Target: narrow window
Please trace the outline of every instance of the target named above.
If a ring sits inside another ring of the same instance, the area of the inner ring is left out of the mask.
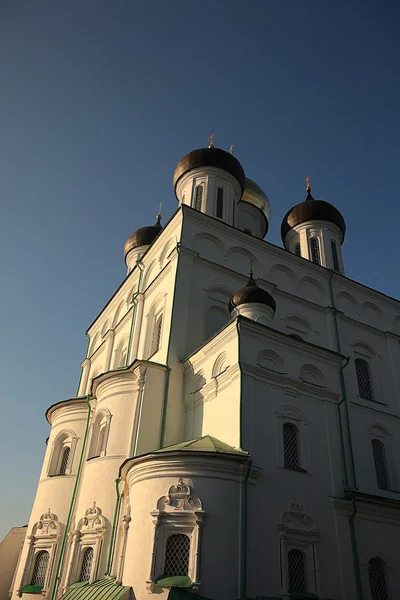
[[[96,456],[100,457],[105,450],[105,442],[106,428],[106,424],[105,424],[100,427],[97,443],[96,452]]]
[[[195,199],[194,208],[197,210],[201,211],[202,207],[203,191],[203,186],[200,185],[196,187],[195,192]]]
[[[162,315],[160,315],[157,319],[155,325],[154,339],[153,348],[153,353],[157,352],[160,348],[161,344],[162,330]]]
[[[334,271],[339,272],[340,272],[339,261],[337,247],[335,240],[331,240],[331,249],[333,265]]]
[[[217,193],[217,195],[216,216],[219,218],[223,218],[223,197],[224,193],[223,188],[218,188]]]
[[[376,477],[379,489],[390,489],[388,473],[386,457],[385,446],[380,440],[374,439],[371,441],[372,447]]]
[[[311,259],[313,263],[320,265],[320,255],[319,242],[317,238],[314,237],[310,239]]]
[[[372,600],[388,600],[387,586],[386,582],[385,565],[381,559],[374,557],[369,561],[368,566],[368,571],[370,590]]]
[[[372,390],[372,386],[369,366],[366,360],[359,358],[355,358],[355,365],[358,387],[359,394],[362,398],[373,401],[374,399]]]
[[[48,565],[49,559],[49,553],[46,551],[41,551],[36,555],[31,581],[31,585],[44,586]]]
[[[166,544],[165,556],[164,573],[164,577],[179,576],[187,576],[188,574],[189,563],[190,541],[189,536],[182,534],[173,534],[168,537]]]
[[[89,547],[84,550],[82,560],[81,568],[79,577],[78,581],[80,582],[89,581],[90,579],[94,552],[92,547]]]
[[[284,466],[292,468],[299,468],[300,466],[299,462],[298,441],[298,428],[294,424],[290,423],[284,423],[283,428],[284,459]]]
[[[66,473],[66,469],[68,464],[70,453],[70,448],[71,447],[67,446],[63,448],[61,458],[60,465],[58,473],[60,475],[65,475]]]
[[[288,552],[288,564],[289,586],[289,593],[297,593],[306,592],[305,558],[303,552],[297,549],[293,549]]]
[[[301,257],[301,247],[299,242],[295,244],[294,251],[295,255]]]

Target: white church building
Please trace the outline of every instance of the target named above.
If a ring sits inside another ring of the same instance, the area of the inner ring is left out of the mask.
[[[268,197],[246,174],[236,157],[212,144],[183,156],[172,178],[178,207],[168,223],[139,228],[125,242],[126,277],[87,331],[89,342],[76,397],[57,401],[46,412],[50,433],[30,519],[9,594],[12,599],[116,600],[127,599],[189,600],[194,597],[216,600],[261,599],[394,600],[400,598],[400,302],[346,277],[341,248],[347,229],[342,215],[331,203],[315,199],[308,184],[305,200],[290,208],[281,223],[282,248],[265,241],[271,215]]]

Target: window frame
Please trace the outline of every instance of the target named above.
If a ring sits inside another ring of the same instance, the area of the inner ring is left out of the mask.
[[[112,415],[106,407],[102,407],[94,416],[91,428],[91,435],[87,460],[103,457],[107,455],[107,447],[109,436]],[[102,435],[103,437],[101,446],[99,446],[100,436]]]
[[[204,196],[204,183],[197,183],[194,187],[193,202],[193,208],[201,212],[203,208]],[[201,194],[198,193],[201,189]],[[199,195],[201,196],[199,201],[199,199]],[[199,202],[201,203],[198,205]]]
[[[336,240],[332,239],[330,241],[330,246],[332,261],[333,270],[338,273],[342,271],[340,262],[338,249]]]
[[[167,494],[160,497],[157,503],[157,510],[150,512],[153,519],[154,531],[152,559],[149,578],[146,583],[148,591],[152,592],[157,591],[157,587],[162,588],[162,583],[158,584],[157,580],[163,577],[164,573],[167,539],[174,534],[182,534],[188,536],[190,543],[189,552],[188,575],[192,583],[191,588],[197,590],[200,586],[200,561],[202,524],[205,513],[202,508],[201,500],[191,492],[191,488],[179,478],[178,483],[170,487]]]
[[[319,238],[317,236],[313,235],[313,236],[309,238],[310,258],[313,263],[321,266],[321,246]]]
[[[372,453],[373,457],[375,477],[376,483],[379,490],[387,491],[391,490],[391,484],[390,473],[388,465],[387,455],[385,443],[380,439],[374,436],[371,440]],[[381,485],[380,479],[380,475],[377,466],[377,462],[379,458],[382,460],[383,472],[386,481],[386,485]],[[376,454],[376,450],[379,449],[382,454],[380,458]]]
[[[283,405],[277,409],[276,413],[277,425],[277,456],[278,468],[311,475],[312,471],[310,445],[310,439],[309,422],[297,407],[287,405]],[[284,432],[283,427],[285,423],[294,425],[298,431],[298,446],[299,468],[285,466],[284,437]]]
[[[298,426],[290,421],[285,420],[282,425],[283,441],[284,460],[284,464],[285,468],[297,470],[301,469],[301,459],[300,446],[299,442],[300,434]],[[289,450],[287,442],[287,437],[285,434],[288,429],[294,433],[295,439],[295,444],[296,464],[290,464]]]
[[[49,567],[50,559],[50,554],[48,550],[46,549],[38,549],[34,556],[33,561],[32,568],[32,572],[30,577],[30,581],[29,585],[44,586],[46,580]],[[37,565],[39,557],[44,555],[45,553],[47,556],[47,561],[45,570],[43,578],[43,583],[38,583],[33,581],[33,578],[35,574],[36,565]]]
[[[77,573],[79,573],[78,577],[77,582],[89,582],[91,578],[93,569],[94,557],[94,548],[90,545],[81,548],[79,559],[79,563]],[[90,571],[87,579],[82,579],[82,574],[83,564],[88,551],[92,551],[91,552]]]
[[[361,356],[355,356],[354,363],[355,373],[356,371],[357,391],[358,395],[361,399],[366,400],[370,402],[377,402],[376,397],[373,379],[371,366],[369,362],[365,357]],[[360,380],[361,374],[357,368],[357,364],[362,364],[368,379],[368,384],[370,393],[370,397],[362,395],[360,387]]]
[[[50,454],[47,466],[47,477],[60,476],[67,476],[72,474],[72,470],[75,452],[78,439],[74,431],[70,430],[61,430],[56,436],[51,446]],[[66,447],[70,448],[68,459],[64,474],[59,473],[62,461],[63,453]]]
[[[381,496],[391,498],[397,497],[398,491],[398,480],[396,462],[394,459],[393,444],[393,435],[380,423],[376,422],[369,427],[366,432],[367,436],[366,442],[369,446],[369,459],[370,463],[369,474],[370,489],[370,493]],[[374,439],[381,442],[384,446],[386,463],[386,470],[389,487],[388,489],[380,488],[376,476],[375,463],[372,446],[372,441]]]
[[[215,214],[216,218],[223,220],[224,219],[225,207],[225,190],[223,186],[217,185],[216,203],[216,207]]]
[[[288,590],[290,594],[303,593],[307,593],[308,584],[307,577],[307,558],[305,552],[301,548],[293,547],[288,550],[287,555],[288,577]],[[303,563],[302,568],[303,566],[304,589],[300,590],[301,589],[293,589],[290,581],[291,579],[291,573],[290,556],[294,553],[301,555],[301,559]]]

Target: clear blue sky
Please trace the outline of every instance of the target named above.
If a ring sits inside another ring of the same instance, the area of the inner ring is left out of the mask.
[[[314,195],[334,203],[344,214],[348,229],[344,250],[346,275],[394,296],[400,296],[398,265],[400,97],[399,10],[395,1],[295,0],[191,0],[37,0],[2,0],[0,7],[0,91],[1,313],[1,363],[0,477],[3,485],[0,501],[0,539],[10,527],[28,522],[49,428],[43,416],[48,405],[75,395],[86,344],[84,332],[124,277],[123,243],[132,230],[154,221],[159,201],[167,219],[177,207],[170,181],[176,164],[188,150],[206,145],[209,134],[216,132],[216,145],[227,148],[235,142],[235,153],[247,172],[268,193],[272,206],[272,222],[267,239],[278,245],[280,221],[288,208],[304,198],[304,177],[311,174]]]

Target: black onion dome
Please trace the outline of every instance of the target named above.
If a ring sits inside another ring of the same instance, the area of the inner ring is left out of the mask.
[[[275,313],[276,307],[276,302],[269,292],[259,287],[251,274],[246,287],[240,289],[234,294],[229,303],[228,307],[230,314],[234,308],[247,303],[260,303],[270,307]]]
[[[346,229],[346,225],[342,214],[331,204],[325,201],[314,199],[309,188],[305,201],[296,205],[289,210],[283,219],[281,227],[281,237],[284,244],[286,236],[291,229],[300,224],[309,221],[326,221],[335,224],[341,230],[344,241]]]
[[[230,153],[219,148],[209,147],[194,150],[185,155],[180,161],[174,172],[173,183],[175,194],[177,184],[183,175],[194,169],[204,167],[215,167],[230,173],[237,180],[241,187],[242,194],[246,185],[246,179],[244,171],[239,161]]]
[[[127,254],[133,249],[145,245],[150,245],[157,237],[162,230],[162,226],[160,222],[161,217],[157,217],[157,221],[155,225],[151,226],[147,226],[140,228],[134,232],[130,235],[125,243],[124,248],[124,257],[126,258]]]

